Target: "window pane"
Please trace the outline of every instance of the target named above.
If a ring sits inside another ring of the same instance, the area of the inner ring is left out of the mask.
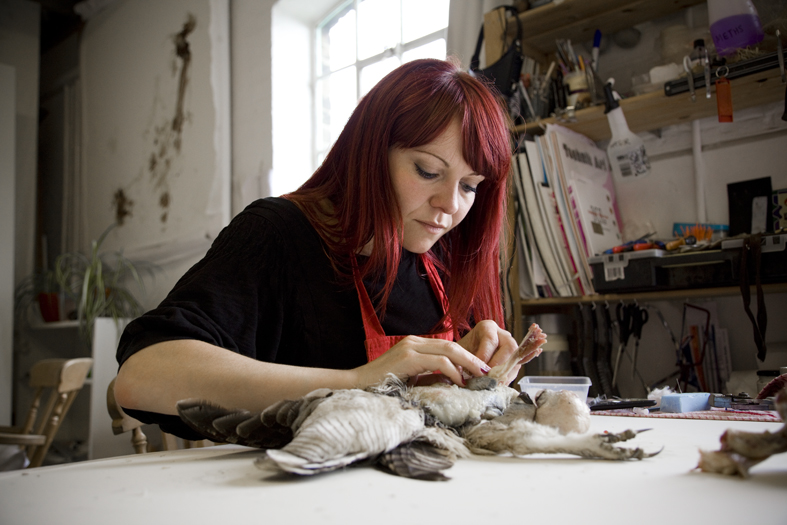
[[[426,44],[404,52],[402,56],[403,63],[408,62],[412,60],[426,58],[432,58],[444,60],[446,57],[446,40],[441,38],[433,41]]]
[[[317,93],[319,105],[322,109],[316,141],[317,150],[326,150],[335,142],[357,103],[356,68],[353,66],[334,73],[317,83]]]
[[[358,6],[358,58],[362,60],[381,53],[387,49],[394,48],[400,41],[400,6],[398,1],[384,0],[362,0]]]
[[[365,95],[375,85],[387,74],[392,71],[401,64],[400,60],[396,57],[390,57],[378,62],[376,62],[362,69],[360,82],[361,86],[361,96]]]
[[[402,38],[405,43],[432,33],[448,26],[449,4],[449,0],[402,0]]]
[[[322,33],[322,50],[323,54],[322,59],[323,67],[327,67],[328,71],[336,71],[354,63],[356,59],[356,43],[355,34],[356,12],[353,8],[339,18],[330,26],[324,27]]]

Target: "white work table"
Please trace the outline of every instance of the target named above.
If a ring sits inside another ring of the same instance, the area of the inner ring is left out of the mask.
[[[782,423],[686,420],[592,416],[593,431],[653,428],[629,443],[652,451],[665,447],[657,457],[623,462],[583,459],[565,455],[540,455],[523,458],[481,457],[461,460],[445,473],[453,479],[446,482],[426,482],[396,477],[368,467],[352,468],[311,478],[291,477],[257,469],[252,462],[262,451],[231,445],[112,458],[0,474],[0,523],[5,525],[56,524],[237,524],[422,524],[573,524],[634,525],[787,523],[787,454],[777,455],[754,467],[749,480],[697,472],[698,449],[717,450],[724,429],[735,428],[757,432],[780,429]]]

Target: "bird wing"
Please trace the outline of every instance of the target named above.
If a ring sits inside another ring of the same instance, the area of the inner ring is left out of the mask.
[[[296,400],[282,400],[263,411],[254,413],[247,410],[225,408],[204,400],[192,399],[183,400],[177,403],[177,409],[180,417],[189,427],[216,442],[232,443],[257,448],[281,448],[290,442],[303,420],[324,400],[332,395],[332,390],[320,389]]]
[[[456,458],[450,451],[440,448],[426,441],[417,440],[404,443],[390,451],[381,454],[377,461],[380,468],[390,473],[404,477],[432,481],[445,481],[450,479],[441,472],[453,466]]]
[[[268,450],[267,457],[279,468],[288,472],[307,475],[334,470],[362,460],[375,458],[415,438],[424,428],[424,414],[419,408],[403,402],[400,398],[380,395],[360,390],[339,390],[314,408],[302,422],[294,435],[293,440],[280,450]]]

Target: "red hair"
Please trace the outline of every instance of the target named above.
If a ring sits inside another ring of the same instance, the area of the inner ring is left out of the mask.
[[[326,244],[333,263],[340,276],[350,277],[350,258],[374,238],[373,249],[369,258],[359,269],[362,277],[384,271],[385,282],[380,303],[382,313],[395,280],[402,247],[402,221],[389,173],[388,154],[391,147],[412,148],[434,141],[456,117],[461,122],[463,158],[471,168],[486,178],[478,187],[474,203],[463,221],[444,236],[427,254],[448,277],[447,290],[450,308],[449,315],[459,336],[468,330],[475,321],[493,319],[502,327],[504,322],[501,298],[499,268],[500,234],[506,214],[506,197],[511,158],[507,117],[491,89],[449,61],[425,59],[406,63],[383,78],[359,103],[323,163],[309,180],[287,197],[303,210]],[[333,209],[325,208],[329,201]]]

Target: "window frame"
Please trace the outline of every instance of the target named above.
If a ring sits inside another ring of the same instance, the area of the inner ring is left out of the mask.
[[[396,46],[392,47],[365,59],[358,60],[358,20],[359,4],[364,0],[345,0],[340,3],[316,24],[314,31],[315,38],[314,51],[314,64],[311,90],[313,94],[313,133],[312,142],[314,146],[312,153],[313,166],[318,166],[330,150],[334,142],[330,142],[325,149],[320,149],[323,145],[323,141],[318,136],[324,132],[323,114],[325,110],[322,99],[318,99],[318,87],[319,83],[332,75],[355,66],[356,104],[364,94],[361,90],[361,76],[364,68],[392,57],[397,57],[401,64],[403,55],[409,51],[441,39],[448,41],[448,25],[431,33],[422,36],[403,44],[402,0],[390,0],[399,2],[400,17],[399,22],[399,41]],[[322,58],[323,54],[323,33],[351,10],[355,10],[356,14],[355,25],[355,60],[351,63],[333,71],[328,70],[325,66]]]

